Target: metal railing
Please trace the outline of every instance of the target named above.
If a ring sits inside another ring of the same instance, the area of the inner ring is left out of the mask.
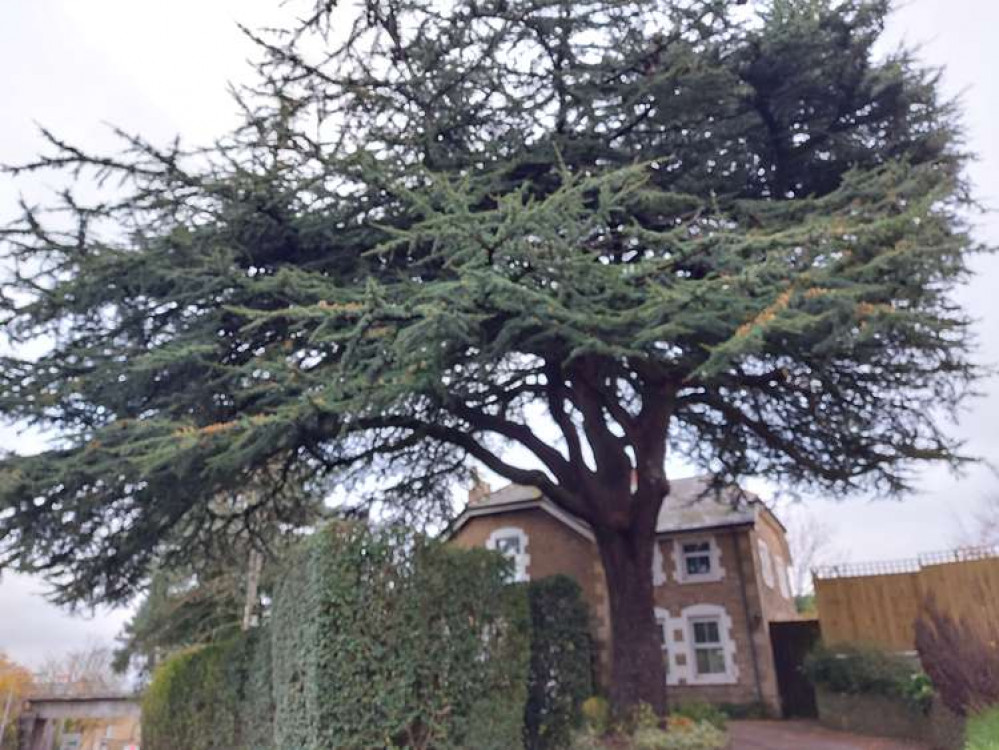
[[[964,547],[942,552],[926,553],[913,558],[897,560],[851,563],[821,566],[812,570],[813,577],[817,580],[822,580],[882,575],[907,574],[916,573],[928,566],[999,558],[999,546],[982,546],[978,547]]]

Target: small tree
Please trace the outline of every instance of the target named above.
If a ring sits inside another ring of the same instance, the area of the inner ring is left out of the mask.
[[[925,603],[916,625],[916,645],[923,667],[946,706],[959,715],[967,716],[999,705],[999,633],[994,623],[985,624],[951,616],[943,611],[931,596]]]
[[[999,546],[999,493],[993,493],[982,500],[977,511],[970,517],[970,523],[966,527],[962,522],[961,544],[973,546]]]
[[[0,651],[0,750],[15,750],[19,747],[17,730],[20,711],[22,702],[27,696],[33,683],[33,677],[28,669],[10,659],[6,654]]]
[[[35,677],[42,689],[49,692],[55,692],[61,695],[86,697],[122,691],[126,686],[126,680],[113,669],[114,654],[111,648],[95,643],[83,648],[48,656],[37,671]]]
[[[813,594],[812,571],[817,567],[843,557],[843,553],[836,543],[834,529],[803,507],[797,507],[785,515],[785,521],[787,528],[787,537],[791,559],[791,586],[795,597],[803,599]]]
[[[451,483],[477,461],[510,481],[531,485],[592,527],[607,576],[612,630],[612,698],[620,709],[642,701],[664,710],[666,680],[653,614],[652,558],[656,519],[671,485],[664,466],[671,451],[715,475],[719,486],[751,473],[840,494],[861,487],[904,493],[916,462],[961,460],[936,418],[959,405],[977,371],[968,358],[967,320],[951,300],[973,246],[960,216],[967,203],[955,111],[938,97],[936,76],[903,51],[878,59],[873,51],[888,11],[888,0],[772,0],[751,11],[722,0],[370,0],[338,46],[329,42],[335,3],[322,2],[284,35],[262,36],[258,84],[241,91],[244,125],[209,151],[156,147],[135,136],[122,156],[92,155],[50,136],[53,152],[14,171],[66,168],[124,185],[124,195],[93,206],[67,195],[61,208],[69,223],[33,207],[3,236],[13,278],[0,289],[0,327],[16,351],[46,351],[0,359],[0,413],[60,436],[48,451],[0,463],[0,563],[53,574],[62,600],[122,600],[143,584],[150,565],[183,566],[233,524],[255,533],[260,517],[299,524],[302,488],[320,498],[330,492],[423,522],[450,511]],[[266,488],[248,501],[246,486]]]

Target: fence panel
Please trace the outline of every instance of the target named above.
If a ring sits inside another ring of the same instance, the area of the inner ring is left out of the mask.
[[[915,649],[914,624],[927,597],[933,596],[942,610],[956,616],[984,623],[999,624],[999,548],[976,548],[924,556],[915,560],[831,567],[814,571],[817,606],[824,640],[828,644],[854,642],[874,644],[897,651],[910,651]]]

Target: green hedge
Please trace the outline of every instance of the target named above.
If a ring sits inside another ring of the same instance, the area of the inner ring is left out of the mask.
[[[143,733],[145,750],[316,750],[334,747],[343,750],[406,747],[428,750],[507,750],[526,745],[529,750],[553,750],[567,745],[581,701],[592,692],[592,658],[587,610],[576,582],[561,576],[524,585],[506,585],[509,563],[492,551],[455,549],[397,530],[372,531],[362,525],[342,524],[316,533],[286,560],[267,626],[235,639],[185,652],[166,661],[157,671],[144,699]]]
[[[527,602],[522,588],[504,585],[508,564],[492,552],[458,550],[395,530],[372,531],[358,524],[333,526],[311,538],[292,560],[275,599],[272,617],[276,747],[300,750],[381,748],[397,745],[438,750],[469,748],[508,750],[521,742],[527,677],[528,641]]]
[[[530,583],[528,589],[531,623],[531,654],[527,704],[525,714],[525,749],[530,750],[552,750],[566,747],[578,722],[580,704],[593,693],[593,660],[588,611],[579,586],[574,580],[564,576],[554,576]]]
[[[812,683],[833,693],[854,694],[871,694],[902,699],[923,710],[928,710],[933,697],[933,690],[929,680],[912,658],[883,650],[873,646],[849,644],[832,647],[820,645],[806,659],[804,667],[806,674]]]
[[[241,640],[232,641],[191,649],[173,656],[158,667],[142,701],[143,746],[149,750],[174,750],[182,747],[186,750],[229,750],[240,747],[240,710],[242,703],[241,687],[244,680],[245,650]]]

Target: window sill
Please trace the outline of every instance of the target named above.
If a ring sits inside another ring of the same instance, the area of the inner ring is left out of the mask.
[[[734,675],[726,674],[707,675],[695,677],[689,680],[688,684],[692,686],[730,685],[738,684],[738,680]]]
[[[688,584],[699,584],[717,582],[723,581],[724,577],[721,573],[716,574],[688,575],[678,580],[678,583],[685,585]]]

